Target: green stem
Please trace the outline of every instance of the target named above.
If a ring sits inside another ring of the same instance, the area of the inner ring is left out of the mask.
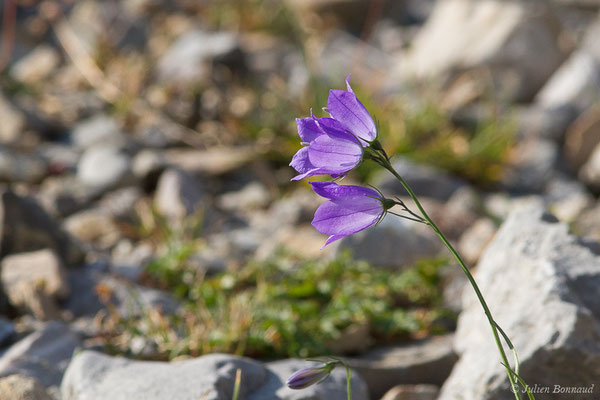
[[[347,399],[350,400],[352,399],[351,394],[351,379],[352,375],[350,367],[348,365],[344,364],[346,370],[347,380]]]
[[[234,390],[232,398],[232,400],[238,400],[240,391],[241,381],[241,369],[238,368],[236,371],[236,376],[234,384]]]
[[[459,254],[450,243],[441,231],[425,211],[414,192],[407,183],[394,169],[387,157],[375,160],[393,174],[396,179],[400,182],[416,205],[424,218],[458,262],[473,288],[489,322],[496,344],[506,370],[512,389],[516,383],[512,372],[509,366],[508,360],[498,334],[497,325],[485,300],[473,276]],[[517,400],[520,400],[521,398],[519,393],[514,393]]]

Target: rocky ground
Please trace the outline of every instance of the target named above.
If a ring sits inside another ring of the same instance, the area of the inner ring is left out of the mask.
[[[244,313],[255,303],[244,298],[225,315],[196,317],[203,308],[188,309],[190,303],[224,298],[205,290],[228,291],[227,281],[250,265],[272,262],[298,267],[299,260],[338,260],[348,250],[375,269],[399,274],[425,258],[448,257],[436,236],[425,227],[388,217],[378,226],[319,250],[326,239],[309,225],[320,200],[302,184],[288,182],[294,172],[286,164],[299,145],[293,119],[324,106],[328,88],[341,88],[349,71],[360,98],[381,124],[381,139],[398,170],[471,266],[494,315],[519,351],[522,377],[539,388],[537,399],[590,399],[600,397],[600,204],[600,0],[409,0],[394,2],[358,0],[216,1],[111,0],[11,1],[3,2],[0,90],[0,399],[231,399],[237,369],[241,370],[241,399],[346,399],[345,372],[337,369],[325,383],[297,392],[284,386],[289,374],[309,364],[300,350],[269,353],[283,339],[268,328],[258,330],[268,347],[241,348],[239,343],[254,343]],[[354,400],[512,399],[511,393],[481,309],[458,266],[444,267],[426,304],[410,299],[395,305],[415,311],[405,318],[422,325],[385,341],[373,333],[373,321],[349,323],[326,347],[346,360],[355,371],[352,386]],[[401,187],[386,174],[363,166],[343,182],[369,182],[390,195],[406,196]],[[593,394],[552,393],[556,386],[591,388]],[[167,315],[189,322],[173,327]]]

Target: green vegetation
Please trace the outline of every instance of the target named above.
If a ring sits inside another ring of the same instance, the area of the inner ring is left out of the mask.
[[[455,317],[441,307],[440,292],[440,269],[446,264],[443,259],[425,260],[401,272],[396,272],[373,268],[366,263],[353,261],[349,253],[330,261],[309,261],[299,262],[289,255],[281,254],[274,259],[263,262],[252,262],[238,271],[225,272],[211,277],[205,277],[189,269],[185,261],[187,250],[181,249],[167,254],[148,267],[149,276],[168,286],[184,303],[184,310],[176,315],[164,315],[152,313],[136,318],[117,318],[115,333],[107,337],[107,343],[117,352],[124,352],[134,356],[129,344],[138,336],[154,342],[157,358],[172,358],[184,355],[197,355],[212,352],[227,352],[256,357],[305,357],[330,354],[335,341],[342,338],[346,329],[367,324],[369,340],[379,343],[419,337],[445,331],[442,321]]]

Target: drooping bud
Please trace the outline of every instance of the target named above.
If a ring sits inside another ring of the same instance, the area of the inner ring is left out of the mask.
[[[289,377],[286,383],[289,388],[294,389],[303,389],[312,385],[320,382],[329,376],[331,372],[335,367],[336,363],[329,363],[322,364],[322,366],[305,368],[297,371]]]

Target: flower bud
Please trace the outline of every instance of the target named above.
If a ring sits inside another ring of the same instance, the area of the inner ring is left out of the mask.
[[[334,367],[334,366],[327,363],[319,367],[315,367],[305,368],[301,370],[297,371],[289,377],[286,383],[289,388],[294,389],[303,389],[321,381],[329,376]]]

